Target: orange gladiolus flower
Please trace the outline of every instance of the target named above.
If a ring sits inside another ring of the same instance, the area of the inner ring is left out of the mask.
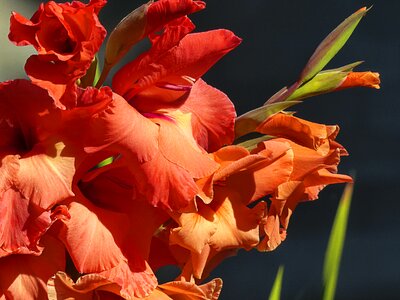
[[[328,126],[314,123],[303,120],[290,115],[278,114],[264,121],[257,129],[261,133],[273,135],[279,137],[275,140],[289,143],[294,155],[293,162],[293,170],[288,181],[280,184],[274,192],[271,199],[272,203],[265,221],[264,229],[265,237],[258,247],[259,250],[269,251],[274,249],[285,239],[290,217],[298,203],[301,201],[314,200],[318,198],[318,193],[327,185],[336,183],[351,182],[352,178],[346,175],[337,174],[337,167],[340,161],[340,157],[347,154],[346,150],[334,140],[337,135],[339,130],[338,126]],[[264,149],[265,145],[261,145],[261,149]]]

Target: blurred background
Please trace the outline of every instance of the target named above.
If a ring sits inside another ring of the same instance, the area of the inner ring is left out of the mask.
[[[345,18],[361,7],[374,5],[343,49],[329,64],[327,68],[334,68],[360,60],[366,61],[356,70],[373,70],[381,73],[381,90],[359,89],[347,90],[306,100],[303,104],[296,106],[297,116],[316,122],[339,125],[342,129],[337,140],[349,150],[350,156],[343,158],[340,168],[341,173],[356,173],[355,189],[337,290],[336,299],[400,299],[400,187],[398,171],[400,167],[400,109],[398,91],[400,76],[400,20],[398,16],[400,1],[394,0],[371,2],[342,0],[332,1],[309,0],[305,1],[266,1],[262,0],[240,1],[215,1],[209,0],[205,10],[191,16],[199,31],[221,28],[230,29],[243,39],[242,44],[213,67],[204,77],[207,82],[228,94],[236,106],[239,114],[262,105],[266,99],[284,86],[293,83],[319,42]],[[330,186],[320,193],[320,200],[300,205],[292,217],[287,239],[275,252],[263,253],[241,251],[238,256],[227,260],[214,271],[212,277],[223,277],[224,283],[221,300],[240,299],[257,300],[267,298],[279,265],[285,265],[282,299],[320,299],[320,291],[324,253],[338,202],[344,186]],[[33,52],[31,48],[15,47],[7,41],[9,13],[14,9],[30,18],[40,1],[22,1],[0,0],[0,81],[23,77],[24,60]],[[125,14],[145,2],[135,0],[125,1],[110,1],[99,16],[109,32]]]

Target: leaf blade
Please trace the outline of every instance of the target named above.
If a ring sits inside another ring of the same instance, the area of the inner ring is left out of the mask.
[[[332,228],[325,256],[323,271],[323,284],[324,288],[323,293],[323,300],[333,300],[335,296],[338,276],[345,238],[349,213],[353,191],[353,184],[350,183],[346,185],[345,189],[342,195],[336,214]]]
[[[300,76],[299,82],[303,83],[309,80],[313,77],[326,66],[331,59],[335,56],[344,45],[347,41],[363,17],[369,9],[364,7],[357,11],[347,18],[328,35],[319,45],[307,63]]]
[[[283,278],[284,268],[285,267],[281,265],[278,269],[278,271],[268,299],[271,300],[280,300],[281,291]]]
[[[258,125],[265,121],[269,117],[279,112],[296,104],[301,103],[301,101],[286,101],[284,102],[279,102],[265,105],[250,111],[236,118],[235,125],[235,138],[243,136],[251,132],[254,132]]]

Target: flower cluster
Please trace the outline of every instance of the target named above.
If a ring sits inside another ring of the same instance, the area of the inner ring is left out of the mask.
[[[309,96],[353,86],[380,87],[377,73],[352,73],[355,64],[323,72],[320,62],[329,56],[329,43],[321,44],[296,83],[273,96],[264,106],[238,117],[228,96],[202,80],[201,76],[221,58],[240,44],[242,40],[226,29],[192,33],[194,26],[187,15],[203,9],[206,3],[198,0],[161,0],[144,4],[124,18],[108,38],[102,75],[95,76],[99,68],[96,56],[107,34],[97,16],[106,0],[91,0],[87,5],[77,1],[59,4],[52,1],[42,4],[30,20],[17,13],[12,13],[9,39],[18,46],[31,45],[38,51],[27,60],[25,67],[29,80],[19,79],[0,83],[0,299],[178,299],[217,299],[222,286],[221,278],[201,283],[221,261],[241,249],[273,250],[285,239],[291,215],[299,202],[317,199],[319,191],[327,185],[351,181],[350,177],[336,173],[339,160],[348,153],[335,139],[340,128],[305,121],[283,110]],[[109,71],[137,42],[145,38],[150,40],[151,48],[117,71],[112,80],[112,87],[102,86]],[[182,273],[173,281],[159,285],[154,272],[164,265],[177,265]],[[363,9],[355,14],[357,23],[367,10]],[[259,132],[259,138],[246,138],[246,133]]]

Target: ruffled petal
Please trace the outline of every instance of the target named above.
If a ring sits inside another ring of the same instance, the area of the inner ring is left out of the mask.
[[[64,270],[65,266],[65,251],[63,245],[53,237],[46,235],[42,239],[44,250],[40,256],[26,255],[14,255],[0,259],[0,297],[4,295],[6,299],[25,299],[30,300],[43,299],[47,299],[46,282],[53,274],[60,270]]]
[[[285,142],[279,142],[274,140],[270,140],[259,144],[258,148],[252,152],[253,154],[247,158],[255,157],[262,158],[256,160],[251,164],[247,165],[245,169],[241,169],[237,173],[230,175],[227,179],[227,183],[240,193],[243,203],[247,204],[273,193],[274,190],[281,184],[287,181],[291,176],[293,169],[293,163],[294,155],[289,143]],[[247,159],[242,159],[230,165],[232,167]]]
[[[207,153],[201,149],[193,138],[191,129],[190,116],[187,114],[183,114],[176,117],[172,122],[160,120],[155,120],[160,126],[159,145],[160,151],[165,158],[172,163],[181,167],[187,171],[194,178],[200,178],[208,176],[218,168],[218,164],[208,157]]]
[[[266,251],[272,251],[276,249],[286,238],[286,230],[281,226],[279,213],[276,210],[275,206],[272,205],[269,210],[266,218],[262,227],[262,230],[265,235],[257,247],[258,250],[263,252]]]
[[[64,109],[74,107],[76,100],[76,80],[85,75],[106,34],[105,30],[99,21],[97,15],[100,9],[106,1],[93,1],[86,5],[78,2],[60,4],[51,1],[41,5],[30,21],[15,13],[11,17],[11,23],[9,39],[19,46],[32,44],[39,54],[30,57],[25,65],[25,69],[32,82],[43,88],[48,90],[57,107]]]
[[[217,278],[205,284],[199,286],[195,284],[190,282],[178,281],[169,282],[161,285],[158,288],[166,294],[172,297],[172,299],[177,299],[176,296],[183,300],[218,300],[222,287],[222,280],[219,278]]]
[[[158,126],[140,114],[121,97],[113,93],[111,101],[107,107],[94,115],[88,124],[88,130],[85,141],[85,150],[90,153],[106,149],[120,153],[127,156],[130,162],[134,164],[141,163],[151,160],[156,154],[158,149]]]
[[[18,180],[16,184],[25,197],[35,204],[46,210],[65,199],[74,195],[72,191],[72,183],[75,173],[75,157],[63,156],[63,152],[66,147],[62,142],[55,144],[50,144],[49,146],[39,145],[26,157],[19,160],[20,168],[18,174]],[[39,170],[41,171],[41,176],[31,176]],[[41,147],[46,147],[45,151]]]
[[[49,279],[47,283],[47,291],[49,300],[63,300],[67,299],[82,300],[92,300],[99,296],[97,292],[102,290],[109,291],[109,290],[114,291],[117,295],[119,289],[116,285],[111,283],[103,277],[96,274],[85,275],[79,278],[76,283],[64,272],[57,272],[54,276]]]
[[[266,206],[266,202],[259,202],[254,208],[249,208],[245,205],[243,203],[239,194],[227,188],[220,187],[215,189],[214,201],[210,204],[215,211],[217,227],[217,232],[210,238],[210,245],[218,251],[231,248],[244,248],[248,250],[257,245],[259,241],[259,225],[261,220],[264,215]]]
[[[69,217],[67,210],[55,210],[53,213],[39,208],[29,203],[29,201],[17,190],[11,187],[0,193],[0,247],[1,251],[0,256],[6,256],[15,253],[39,255],[43,249],[39,244],[39,240],[56,220]]]
[[[142,298],[147,296],[156,288],[157,284],[157,278],[153,273],[147,262],[137,262],[139,261],[133,262],[131,259],[129,262],[121,261],[119,265],[109,270],[99,273],[99,275],[121,287],[120,293],[122,297],[129,299],[135,297]]]
[[[203,80],[199,79],[193,86],[188,96],[188,97],[180,108],[184,112],[190,112],[192,115],[191,119],[193,135],[199,145],[209,152],[215,151],[225,145],[231,144],[234,138],[234,122],[236,115],[235,108],[226,94],[206,84]]]
[[[337,135],[339,131],[338,126],[329,126],[315,123],[304,120],[291,115],[280,113],[269,118],[257,127],[258,132],[278,137],[283,137],[291,140],[303,146],[313,149],[319,149],[319,151],[325,150],[329,150],[329,144],[325,145],[328,139],[334,139]]]
[[[196,0],[162,0],[151,4],[148,9],[147,14],[147,20],[145,28],[145,36],[160,29],[166,24],[173,20],[186,15],[196,12],[205,8],[205,2]]]
[[[228,30],[215,30],[207,32],[186,35],[177,46],[170,49],[161,49],[157,48],[157,44],[153,45],[158,51],[150,51],[139,59],[149,63],[141,63],[141,61],[136,60],[122,68],[115,76],[113,82],[114,89],[128,100],[141,91],[145,91],[146,98],[153,97],[156,99],[162,99],[162,93],[160,88],[146,91],[145,90],[156,85],[157,82],[161,82],[180,85],[182,82],[182,78],[187,77],[195,79],[199,78],[223,56],[240,44],[241,40]],[[182,94],[181,92],[175,99],[179,98]],[[166,100],[170,101],[169,96]]]
[[[119,246],[121,245],[126,234],[125,229],[129,225],[129,221],[126,215],[109,211],[96,207],[81,195],[77,195],[69,205],[69,211],[71,218],[63,222],[59,231],[59,237],[64,243],[77,269],[81,273],[98,273],[115,267],[125,258]]]
[[[198,208],[199,212],[181,214],[175,218],[180,227],[172,228],[169,239],[170,244],[177,244],[191,251],[200,254],[205,246],[209,242],[211,237],[217,230],[217,226],[215,223],[215,212],[209,207],[201,203],[198,203]]]
[[[156,98],[152,97],[151,99],[146,96],[147,90],[136,97],[132,104],[136,109],[145,114],[154,113],[162,114],[173,118],[177,113],[186,114],[190,113],[191,124],[192,130],[191,134],[200,146],[209,152],[216,151],[224,145],[231,144],[234,137],[234,122],[236,115],[234,106],[227,95],[205,83],[202,79],[198,79],[191,87],[190,92],[185,92],[183,96],[179,98],[176,91],[170,92],[175,94],[171,96],[172,102],[165,102],[165,92],[160,89],[160,93],[158,93]],[[160,99],[160,94],[164,95]]]

